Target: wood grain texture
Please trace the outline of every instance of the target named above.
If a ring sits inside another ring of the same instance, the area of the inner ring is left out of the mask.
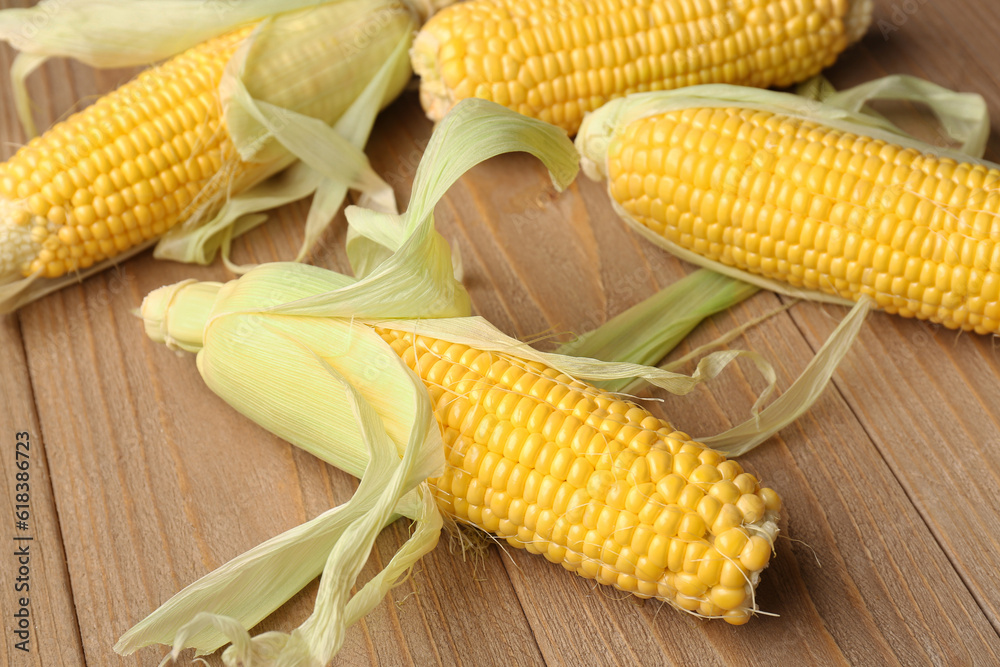
[[[491,547],[481,562],[463,559],[446,538],[373,613],[351,630],[335,664],[701,665],[808,664],[990,665],[1000,663],[1000,518],[1000,365],[992,340],[878,314],[871,317],[832,385],[806,417],[742,459],[744,465],[781,493],[787,508],[776,555],[757,593],[765,615],[740,628],[692,619],[654,601],[639,601],[570,574],[527,552]],[[40,453],[32,499],[42,556],[37,566],[36,653],[15,654],[8,629],[11,563],[0,560],[0,592],[5,618],[4,665],[156,665],[166,650],[152,647],[122,659],[110,650],[118,636],[185,585],[247,549],[347,499],[357,482],[252,425],[205,388],[190,356],[178,356],[146,339],[132,311],[150,289],[186,278],[227,280],[225,269],[155,262],[148,253],[27,307],[0,326],[0,440],[28,424]],[[580,179],[563,194],[554,193],[539,162],[514,154],[478,166],[455,185],[437,209],[438,228],[461,253],[475,309],[506,332],[550,349],[561,335],[590,329],[691,269],[634,235],[614,215],[602,186]],[[1000,100],[993,42],[1000,25],[1000,10],[970,0],[883,2],[876,8],[876,26],[828,74],[841,87],[887,73],[911,73],[986,96],[999,123]],[[749,331],[733,345],[759,351],[775,362],[781,387],[787,387],[842,316],[843,309],[803,303]],[[741,364],[685,399],[656,394],[650,407],[694,435],[712,433],[744,418],[762,382]],[[418,160],[432,129],[409,92],[380,116],[368,150],[404,205]],[[43,126],[130,76],[56,60],[31,77],[37,119]],[[308,204],[298,203],[274,212],[268,223],[234,244],[237,263],[288,259],[298,247]],[[781,304],[773,294],[761,293],[695,331],[685,350]],[[309,615],[315,582],[256,629],[291,629]],[[311,260],[344,271],[342,215]],[[0,102],[0,156],[6,159],[23,139],[6,94]],[[387,560],[408,534],[403,522],[381,534],[363,580]],[[9,509],[14,470],[5,445],[2,456],[1,505]],[[0,50],[0,90],[12,52]],[[994,132],[987,157],[1000,158],[1000,141]],[[10,545],[11,529],[5,525],[0,538]]]
[[[0,323],[0,367],[3,371],[0,387],[0,432],[3,444],[4,474],[0,482],[0,502],[5,520],[0,534],[4,547],[4,567],[0,568],[0,604],[3,610],[4,649],[2,653],[4,665],[58,665],[68,667],[81,664],[83,655],[73,595],[69,585],[69,578],[49,469],[44,433],[39,426],[18,323],[12,317]],[[17,529],[14,524],[15,510],[22,511],[20,493],[29,493],[27,529]],[[28,612],[29,636],[13,634],[22,627],[13,614],[20,613],[23,607]],[[16,458],[16,442],[27,443],[26,458]],[[24,470],[17,466],[17,461],[28,461],[28,468]],[[61,637],[62,641],[54,643],[41,638]],[[26,473],[27,481],[19,482],[18,473]],[[20,570],[22,564],[28,568],[27,572]],[[17,437],[26,432],[28,437]]]

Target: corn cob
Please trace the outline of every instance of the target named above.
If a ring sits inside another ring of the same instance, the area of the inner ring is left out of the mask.
[[[776,492],[761,485],[737,463],[693,440],[641,407],[572,378],[544,364],[382,326],[374,330],[421,379],[429,393],[446,451],[445,473],[429,481],[440,510],[461,522],[476,526],[577,573],[642,597],[663,600],[684,610],[737,625],[747,622],[755,609],[754,590],[771,556],[781,502]],[[202,372],[214,377],[231,364],[213,347],[205,324],[227,308],[216,305],[238,293],[219,284],[189,282],[153,291],[144,299],[142,311],[147,333],[153,340],[210,355],[198,361]],[[240,328],[242,349],[255,349],[263,344],[252,335],[261,328],[249,323]],[[289,363],[282,381],[297,386],[307,383]],[[286,337],[294,338],[298,329],[293,317],[282,321]],[[212,320],[218,336],[228,327]],[[339,334],[331,328],[328,338],[333,341]]]
[[[0,276],[28,276],[38,273],[50,279],[83,269],[156,238],[233,184],[238,186],[252,166],[237,160],[232,145],[226,141],[216,92],[224,67],[251,29],[247,28],[210,40],[150,70],[23,146],[0,170]],[[221,178],[223,164],[235,166],[235,172]]]
[[[987,334],[1000,332],[1000,191],[1000,168],[935,155],[930,146],[854,133],[805,118],[757,108],[700,108],[694,106],[635,119],[616,129],[606,148],[606,164],[596,166],[607,175],[610,194],[625,215],[647,231],[647,236],[709,260],[775,281],[856,301],[866,294],[886,311]]]
[[[471,96],[491,100],[528,116],[547,121],[575,134],[584,115],[613,98],[636,92],[669,89],[705,83],[730,83],[761,87],[786,86],[808,78],[834,62],[838,54],[864,34],[871,18],[872,0],[738,0],[723,3],[698,0],[471,0],[446,9],[431,19],[416,36],[412,54],[413,69],[421,78],[421,101],[430,118],[438,122],[457,101]]]
[[[448,465],[443,475],[430,482],[442,511],[584,576],[645,598],[656,598],[706,617],[721,617],[733,625],[745,624],[755,608],[754,589],[772,553],[780,502],[778,495],[724,456],[690,439],[644,409],[571,378],[543,364],[388,329],[378,329],[380,335],[422,379],[430,392],[447,450]]]
[[[753,595],[778,533],[779,497],[722,455],[699,444],[639,407],[576,379],[642,378],[673,393],[684,394],[728,363],[718,357],[689,377],[656,368],[537,352],[473,316],[468,294],[456,278],[451,252],[433,227],[432,210],[452,182],[473,165],[501,152],[526,151],[542,160],[559,189],[575,177],[578,155],[562,130],[481,100],[468,100],[435,130],[417,170],[407,213],[395,216],[351,206],[345,214],[361,242],[346,245],[351,261],[376,267],[361,280],[301,263],[265,264],[226,284],[186,281],[150,292],[140,310],[148,337],[171,348],[197,353],[197,367],[208,388],[263,428],[361,480],[351,500],[267,541],[187,586],[123,635],[115,649],[124,654],[154,643],[209,652],[231,642],[222,659],[230,665],[279,659],[291,664],[327,664],[340,647],[347,627],[371,611],[417,560],[436,546],[445,512],[597,581],[698,614],[741,625],[758,609]],[[804,399],[776,403],[723,439],[727,451],[746,452],[797,416],[817,393],[806,386]],[[250,638],[248,631],[322,571],[314,614],[293,633],[268,632]],[[376,575],[360,586],[357,580],[380,530],[400,516],[413,520],[411,536]],[[263,578],[279,582],[249,599],[245,592]]]
[[[28,143],[0,168],[0,287],[30,278],[53,280],[81,275],[144,248],[180,223],[207,221],[229,196],[238,194],[294,162],[294,156],[280,150],[264,153],[265,141],[253,147],[262,153],[244,159],[234,144],[229,124],[240,107],[223,108],[219,90],[225,68],[254,28],[251,24],[209,40],[141,73],[138,77]],[[416,13],[401,1],[344,0],[282,18],[282,40],[279,59],[250,56],[245,65],[247,91],[255,98],[333,124],[362,92],[399,42],[417,26]],[[396,97],[410,75],[405,64],[394,72],[381,105]],[[41,281],[41,294],[64,284]],[[270,33],[262,34],[254,47],[269,46]],[[245,117],[235,119],[245,127]]]

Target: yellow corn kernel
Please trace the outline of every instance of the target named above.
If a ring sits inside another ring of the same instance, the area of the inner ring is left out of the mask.
[[[772,547],[768,541],[761,537],[755,535],[749,540],[741,554],[740,559],[740,563],[749,571],[754,571],[758,570],[767,563],[771,555]]]
[[[742,494],[736,504],[737,508],[741,510],[746,521],[752,523],[758,521],[763,515],[766,508],[764,502],[759,495],[753,494]]]
[[[726,610],[735,609],[741,606],[746,597],[746,592],[743,587],[735,588],[730,588],[720,585],[713,587],[710,594],[710,598],[713,603],[719,607]]]
[[[740,490],[731,481],[723,480],[712,485],[709,490],[709,494],[724,503],[735,503],[741,495]]]

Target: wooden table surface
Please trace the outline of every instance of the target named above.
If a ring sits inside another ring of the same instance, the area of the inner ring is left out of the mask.
[[[776,555],[757,592],[764,615],[739,628],[703,621],[605,589],[525,552],[492,548],[477,566],[442,542],[370,616],[350,630],[336,664],[569,664],[1000,665],[1000,362],[994,340],[880,314],[871,316],[828,389],[809,413],[743,459],[743,464],[783,495],[786,511]],[[121,634],[186,584],[253,546],[349,498],[355,480],[266,433],[233,411],[203,385],[191,356],[178,356],[146,339],[133,311],[147,291],[184,278],[227,280],[226,269],[156,262],[146,253],[0,320],[0,509],[0,591],[5,665],[156,665],[166,650],[155,647],[121,659],[110,648]],[[461,252],[475,309],[509,334],[523,338],[589,329],[692,269],[628,231],[612,212],[602,186],[582,179],[557,197],[539,163],[525,155],[495,158],[466,175],[437,207],[438,228]],[[985,96],[1000,124],[1000,5],[974,0],[876,0],[875,23],[866,38],[827,72],[838,88],[890,73],[908,73]],[[803,302],[751,330],[733,345],[758,351],[774,362],[783,389],[803,367],[846,311]],[[688,398],[668,398],[653,408],[693,435],[713,433],[744,417],[761,383],[742,365]],[[417,159],[432,129],[411,91],[383,112],[368,146],[374,164],[406,200]],[[31,434],[30,651],[15,651],[14,437],[21,430]],[[73,62],[55,60],[30,79],[38,121],[46,125],[126,79],[129,71],[99,72]],[[270,222],[235,244],[237,262],[290,259],[301,239],[306,203],[275,211]],[[689,344],[699,344],[780,304],[774,294],[762,293],[697,329]],[[0,155],[6,160],[23,140],[7,90],[12,50],[0,49]],[[291,629],[309,614],[315,582],[257,629]],[[342,216],[312,261],[344,271]],[[379,538],[372,562],[382,564],[407,535],[407,525],[397,522]],[[1000,142],[994,132],[987,156],[1000,161]]]

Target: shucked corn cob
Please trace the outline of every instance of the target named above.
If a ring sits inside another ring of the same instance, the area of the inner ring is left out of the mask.
[[[431,481],[440,507],[448,514],[506,539],[513,547],[524,548],[581,575],[644,597],[654,597],[707,617],[722,617],[731,624],[745,624],[755,607],[753,593],[761,572],[768,564],[776,535],[780,499],[772,489],[763,488],[736,463],[694,441],[642,408],[570,378],[543,364],[382,328],[379,333],[428,386],[447,449],[448,466],[442,476]]]
[[[252,24],[213,38],[156,66],[31,141],[0,167],[0,292],[22,288],[13,284],[35,277],[31,288],[43,294],[71,279],[141,249],[181,224],[209,221],[227,198],[242,192],[294,162],[294,156],[284,150],[263,150],[276,141],[261,136],[257,154],[246,158],[237,149],[230,132],[234,113],[246,113],[241,107],[224,108],[219,91],[225,68],[254,28]],[[283,16],[280,27],[258,36],[242,76],[251,97],[333,124],[352,104],[417,25],[417,13],[401,0],[341,0]],[[411,73],[402,61],[390,74],[384,95],[374,103],[385,105],[400,92]],[[0,313],[16,306],[21,297],[0,294]],[[245,116],[234,119],[245,126]]]
[[[52,279],[87,268],[158,237],[231,186],[238,189],[265,175],[258,166],[241,162],[226,137],[217,90],[225,65],[252,28],[245,28],[211,40],[153,68],[31,141],[0,167],[0,277],[37,274]]]
[[[611,99],[636,92],[676,88],[705,83],[730,83],[761,87],[786,86],[808,78],[833,62],[839,53],[864,34],[871,17],[872,0],[737,0],[723,3],[692,0],[470,0],[441,11],[422,28],[414,43],[412,58],[414,70],[421,78],[421,101],[431,120],[439,121],[457,101],[471,96],[491,100],[523,114],[556,124],[574,135],[584,115]]]
[[[755,608],[754,590],[772,552],[781,502],[777,494],[724,456],[701,445],[641,407],[573,379],[544,364],[380,326],[376,331],[422,380],[430,394],[445,446],[447,464],[443,475],[430,481],[440,509],[457,519],[479,527],[581,575],[646,598],[657,598],[706,617],[721,617],[731,624],[745,624]],[[211,331],[225,337],[228,325],[217,319],[205,330],[221,284],[192,283],[158,289],[145,299],[142,312],[148,334],[156,341],[212,353]],[[241,326],[241,347],[252,352],[262,344],[253,335],[269,328],[264,319]],[[276,385],[305,386],[310,370],[290,363]],[[216,354],[198,360],[203,373],[222,374],[232,362]],[[282,315],[283,336],[295,337],[297,322]],[[299,345],[307,345],[317,333],[303,330]],[[305,318],[304,327],[316,327],[315,318]],[[284,404],[278,388],[273,407]],[[337,339],[338,331],[331,329],[328,339]]]
[[[709,261],[775,281],[856,301],[866,294],[887,311],[982,333],[1000,333],[1000,167],[938,156],[938,148],[858,127],[841,129],[811,118],[801,99],[789,111],[759,105],[706,107],[695,102],[663,113],[652,112],[598,129],[619,111],[609,108],[594,116],[578,139],[578,148],[594,166],[593,175],[607,175],[609,191],[622,212],[654,239]]]

